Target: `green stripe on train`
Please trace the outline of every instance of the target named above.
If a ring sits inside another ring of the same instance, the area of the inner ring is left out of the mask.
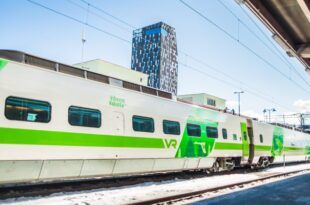
[[[54,131],[34,130],[25,129],[7,128],[0,128],[0,144],[13,144],[36,145],[73,146],[82,146],[105,147],[135,148],[165,148],[165,144],[164,139],[160,138],[131,137],[129,136],[101,135],[96,134],[76,133]],[[214,148],[216,150],[243,150],[243,144],[235,143],[230,143],[216,142]],[[283,147],[286,152],[306,151],[306,153],[310,154],[310,147],[306,148],[292,147]],[[270,151],[272,146],[259,145],[255,145],[255,151]]]
[[[310,146],[307,146],[305,150],[305,154],[306,154],[310,155]]]
[[[255,145],[254,149],[256,150],[254,151],[271,151],[271,146],[263,145]]]
[[[294,152],[299,151],[305,151],[305,148],[297,147],[284,147],[284,151],[287,152],[293,152],[296,151]]]
[[[0,57],[0,71],[7,65],[8,61],[4,59],[1,59]]]
[[[215,149],[218,150],[242,150],[243,148],[243,144],[233,143],[225,143],[219,142],[215,144]],[[284,151],[288,152],[305,151],[310,153],[310,148],[306,149],[308,148],[294,147],[284,147]],[[255,151],[271,151],[272,147],[267,145],[255,145]]]
[[[243,144],[235,143],[225,143],[217,142],[215,145],[215,149],[218,150],[242,150],[243,148]]]
[[[0,144],[16,144],[39,145],[79,146],[109,147],[144,148],[165,148],[164,141],[162,138],[155,138],[135,137],[125,136],[105,135],[93,134],[79,133],[63,132],[55,131],[33,130],[26,129],[4,128],[0,128]]]

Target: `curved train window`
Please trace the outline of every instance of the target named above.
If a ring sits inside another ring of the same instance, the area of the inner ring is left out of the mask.
[[[223,139],[227,139],[228,138],[227,129],[223,128],[222,131],[222,135]]]
[[[206,129],[207,137],[212,138],[218,138],[218,129],[215,127],[211,127],[207,126]]]
[[[68,120],[71,125],[76,126],[90,127],[99,128],[101,125],[101,113],[99,110],[87,108],[72,106],[70,106],[68,112]]]
[[[192,124],[187,124],[187,134],[190,136],[194,136],[199,137],[201,136],[201,132],[200,125]]]
[[[237,140],[237,134],[233,134],[233,140]]]
[[[140,116],[133,116],[132,120],[133,128],[134,131],[143,132],[154,132],[154,120],[152,118]]]
[[[263,142],[263,135],[261,134],[259,135],[260,141],[262,144]]]
[[[5,106],[5,115],[7,119],[12,120],[36,122],[48,123],[51,119],[51,107],[50,103],[43,101],[14,97],[9,97],[6,99]]]
[[[179,135],[180,133],[180,123],[175,121],[173,121],[163,120],[163,132],[166,134]]]
[[[244,140],[247,140],[247,133],[245,132],[243,132],[243,136]]]

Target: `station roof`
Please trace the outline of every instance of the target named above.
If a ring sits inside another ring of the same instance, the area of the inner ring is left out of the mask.
[[[306,69],[306,71],[310,76],[310,0],[243,0],[242,2],[270,29],[273,34],[273,38],[285,49],[288,55],[293,56],[299,59]]]

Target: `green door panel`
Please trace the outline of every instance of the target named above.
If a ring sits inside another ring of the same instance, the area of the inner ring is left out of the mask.
[[[242,144],[243,156],[249,156],[249,142],[247,128],[247,124],[244,122],[242,122],[241,125],[241,130]]]
[[[3,68],[4,70],[4,67],[7,65],[8,61],[4,59],[3,59],[0,58],[0,72]]]
[[[218,127],[218,122],[214,121],[218,118],[218,112],[216,112],[199,108],[193,108],[193,109],[187,120],[187,123],[199,125],[201,128],[201,136],[199,137],[189,136],[187,130],[186,125],[185,127],[180,145],[178,149],[175,158],[188,157],[204,157],[209,156],[214,149],[216,141],[216,139],[208,137],[206,131],[206,127],[209,126],[214,127]],[[209,119],[215,119],[214,120]]]
[[[271,153],[272,156],[281,156],[283,152],[284,148],[284,141],[283,128],[277,127],[275,127],[273,133],[273,137]]]

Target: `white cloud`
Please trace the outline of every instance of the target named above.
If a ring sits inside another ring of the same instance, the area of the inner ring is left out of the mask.
[[[300,99],[296,101],[295,101],[293,105],[295,108],[302,112],[310,112],[310,100],[306,100]]]

